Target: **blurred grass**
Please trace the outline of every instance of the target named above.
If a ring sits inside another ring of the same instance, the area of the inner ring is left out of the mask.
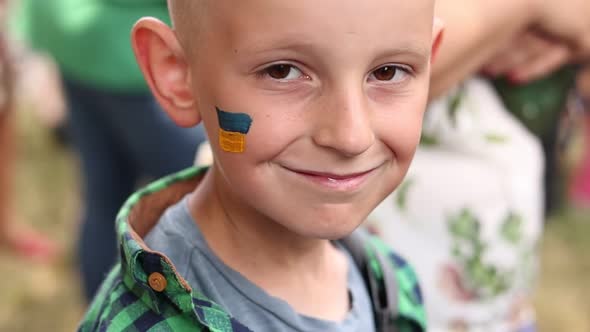
[[[43,266],[0,252],[0,332],[49,331],[73,331],[84,311],[73,254],[77,229],[77,219],[79,207],[78,176],[75,159],[69,151],[56,144],[51,135],[39,123],[33,113],[24,109],[18,115],[18,141],[19,151],[15,181],[16,191],[15,200],[20,218],[58,241],[65,255],[53,266]],[[568,211],[555,218],[548,225],[541,247],[542,259],[541,274],[535,298],[541,331],[590,331],[590,230],[590,213]]]
[[[541,275],[536,290],[535,302],[540,323],[541,331],[568,331],[581,332],[590,331],[590,211],[578,212],[569,211],[551,220],[546,229],[541,248]]]

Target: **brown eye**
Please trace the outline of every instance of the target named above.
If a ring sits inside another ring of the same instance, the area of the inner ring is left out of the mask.
[[[296,79],[302,76],[302,74],[300,70],[293,66],[288,64],[277,64],[269,67],[264,70],[267,75],[274,79],[281,80],[287,80]]]
[[[392,80],[395,76],[398,69],[399,68],[397,68],[393,66],[384,66],[377,69],[373,72],[374,77],[378,80],[381,81],[388,81]]]
[[[274,65],[268,68],[267,71],[268,75],[273,78],[278,79],[282,79],[286,78],[289,74],[291,70],[291,66],[283,64],[277,64],[279,65]]]
[[[395,83],[393,84],[401,83],[408,79],[411,74],[410,70],[398,65],[384,65],[372,71],[368,79],[371,81],[377,81],[387,83]]]

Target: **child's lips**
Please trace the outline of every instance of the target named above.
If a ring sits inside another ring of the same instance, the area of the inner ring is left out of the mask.
[[[366,171],[354,172],[339,174],[317,171],[293,169],[292,168],[284,167],[289,171],[302,177],[305,179],[330,190],[343,191],[352,191],[357,190],[378,167],[372,168]]]
[[[366,171],[347,174],[342,175],[329,173],[321,172],[298,170],[292,170],[303,175],[308,176],[319,177],[323,177],[336,180],[343,180],[350,179],[361,176],[371,171]]]

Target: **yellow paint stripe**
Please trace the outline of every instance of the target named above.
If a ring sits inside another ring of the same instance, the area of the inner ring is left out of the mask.
[[[245,134],[237,132],[232,132],[226,131],[220,128],[219,131],[219,143],[222,150],[226,152],[237,153],[243,153],[245,150]]]

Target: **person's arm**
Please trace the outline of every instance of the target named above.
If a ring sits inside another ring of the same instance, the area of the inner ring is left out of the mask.
[[[435,14],[446,22],[446,31],[437,60],[433,63],[433,74],[431,86],[431,97],[439,96],[458,83],[478,72],[488,62],[521,34],[533,31],[567,47],[567,51],[554,49],[555,53],[544,58],[525,71],[526,76],[532,77],[540,75],[561,62],[581,61],[590,59],[590,0],[474,0],[470,1],[454,0],[438,0]]]
[[[574,60],[575,52],[563,42],[553,40],[532,31],[530,31],[520,36],[509,44],[507,48],[503,50],[486,64],[483,71],[491,77],[506,77],[514,83],[523,84],[539,79],[555,71]]]
[[[530,10],[535,0],[476,0],[472,1],[456,0],[439,0],[436,4],[436,15],[445,22],[445,31],[438,55],[433,64],[430,97],[438,97],[460,82],[478,72],[483,65],[517,35],[523,32],[535,19],[534,12]]]

